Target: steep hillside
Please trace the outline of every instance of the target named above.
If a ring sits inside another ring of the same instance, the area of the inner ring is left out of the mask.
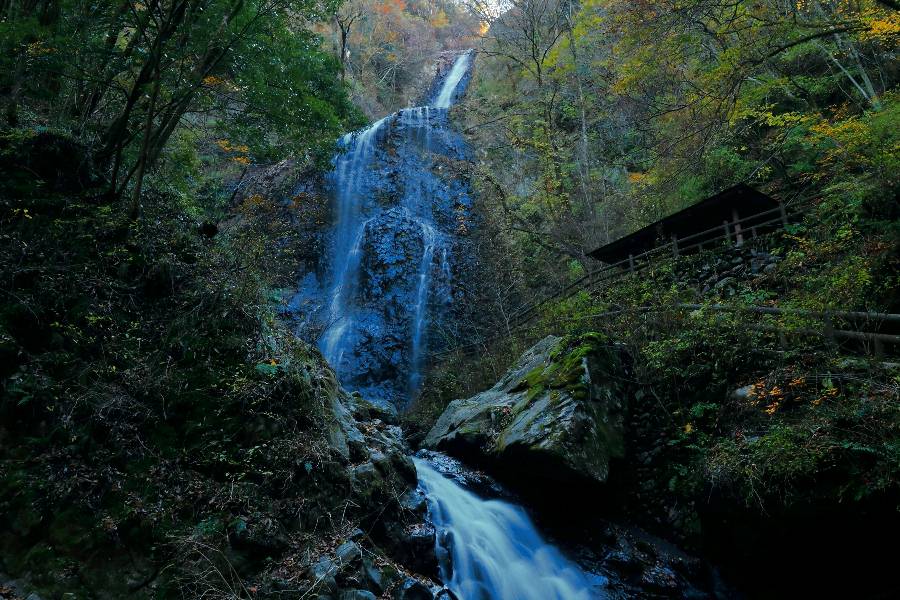
[[[276,317],[270,291],[294,279],[296,232],[284,207],[256,195],[244,201],[230,219],[218,225],[198,223],[166,193],[145,193],[142,218],[131,222],[106,195],[88,153],[71,139],[54,134],[20,133],[3,137],[2,251],[0,266],[4,299],[0,320],[4,378],[0,433],[0,505],[5,516],[0,532],[0,573],[14,580],[23,597],[34,590],[43,598],[276,597],[288,590],[399,589],[407,572],[390,555],[415,565],[406,531],[423,513],[400,509],[399,500],[414,490],[415,472],[392,416],[341,390],[318,351],[301,342]]]

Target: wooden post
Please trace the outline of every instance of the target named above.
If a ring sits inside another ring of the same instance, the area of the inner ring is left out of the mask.
[[[779,206],[780,214],[782,222],[785,227],[788,225],[788,220],[786,210],[784,204],[781,202],[778,203]]]
[[[752,238],[756,238],[757,236],[757,231],[755,226],[751,227],[751,236]]]
[[[780,347],[784,350],[788,350],[788,342],[787,337],[784,330],[780,328],[778,328],[777,334]]]
[[[881,359],[884,357],[884,345],[880,337],[876,333],[873,340],[874,348],[874,354],[876,358]]]
[[[730,244],[731,242],[731,236],[729,227],[729,223],[726,219],[723,222],[723,229],[724,227],[726,241]]]
[[[824,323],[823,332],[825,336],[829,343],[833,345],[835,342],[835,335],[833,321],[830,312],[827,312],[824,318]]]
[[[630,272],[634,272],[634,268],[635,266],[634,262],[634,258],[632,254],[629,254],[629,270]]]
[[[736,240],[736,245],[741,246],[744,240],[742,232],[742,228],[740,220],[739,214],[736,208],[733,208],[732,215],[734,223],[734,227]]]
[[[673,234],[672,237],[672,249],[673,257],[678,258],[679,256],[679,250],[678,245],[677,238],[675,234]]]

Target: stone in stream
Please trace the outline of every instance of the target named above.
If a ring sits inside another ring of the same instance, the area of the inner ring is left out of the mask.
[[[588,334],[578,337],[547,337],[528,350],[494,387],[473,397],[452,401],[425,438],[425,446],[473,458],[501,462],[508,468],[519,469],[549,479],[607,481],[610,460],[624,456],[623,425],[626,401],[623,382],[621,354],[600,334]]]
[[[393,596],[394,600],[433,600],[434,595],[426,585],[419,581],[413,578],[407,578],[400,586]]]

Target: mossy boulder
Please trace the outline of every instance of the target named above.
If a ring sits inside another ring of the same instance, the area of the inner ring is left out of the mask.
[[[450,404],[426,437],[425,446],[488,461],[496,461],[543,478],[562,480],[585,479],[602,483],[608,478],[610,460],[624,456],[623,431],[626,397],[621,354],[603,335],[593,333],[575,337],[547,337],[523,354],[517,363],[490,389],[470,398],[457,400]]]

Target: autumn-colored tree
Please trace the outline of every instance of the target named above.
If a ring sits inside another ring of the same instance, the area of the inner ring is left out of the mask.
[[[510,3],[506,12],[495,16],[485,37],[481,74],[494,80],[476,85],[482,127],[476,129],[494,151],[486,158],[504,164],[527,164],[523,172],[544,174],[525,191],[519,176],[500,183],[510,201],[510,217],[517,228],[530,230],[533,238],[573,257],[621,231],[653,220],[684,204],[748,177],[760,182],[793,175],[781,136],[846,104],[850,112],[885,110],[885,94],[896,85],[895,51],[900,32],[898,12],[880,2],[749,2],[645,0],[586,0],[577,6],[561,2],[523,0]],[[485,19],[493,5],[483,4]]]
[[[350,78],[355,100],[374,116],[413,102],[430,80],[428,71],[442,51],[464,49],[473,46],[478,25],[478,18],[453,1],[426,2],[422,0],[347,0],[338,11],[333,30],[335,52],[341,57],[344,71]]]

